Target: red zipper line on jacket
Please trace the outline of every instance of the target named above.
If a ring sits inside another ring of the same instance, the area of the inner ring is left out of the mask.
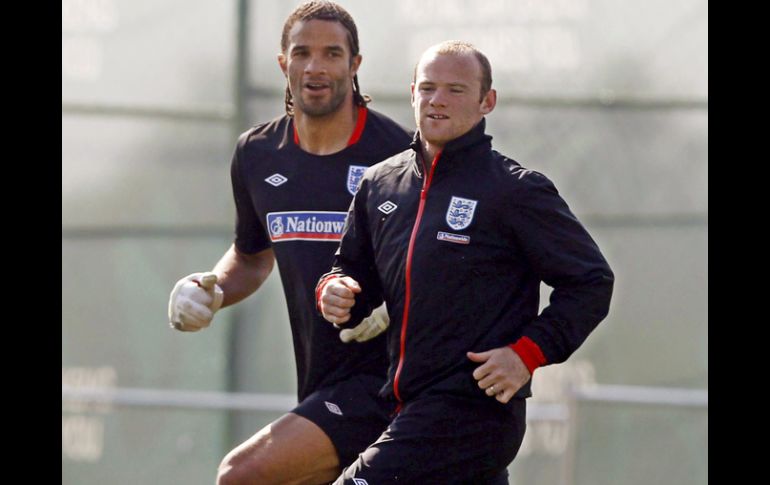
[[[433,159],[428,177],[424,180],[423,187],[420,194],[420,200],[417,214],[410,238],[407,255],[405,275],[405,302],[402,323],[400,341],[400,357],[393,384],[395,396],[399,402],[396,411],[397,414],[401,409],[402,399],[398,387],[400,376],[403,366],[405,354],[406,333],[411,295],[411,267],[414,244],[421,220],[428,192],[437,162],[441,154],[440,150]]]

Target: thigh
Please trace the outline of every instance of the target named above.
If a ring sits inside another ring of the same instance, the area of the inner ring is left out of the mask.
[[[330,387],[314,392],[295,408],[292,412],[313,422],[328,436],[337,452],[340,463],[343,467],[352,463],[363,450],[377,439],[390,423],[396,403],[387,403],[378,397],[378,392],[384,381],[382,377],[359,375]]]
[[[519,399],[510,410],[496,402],[453,396],[429,396],[408,404],[375,443],[365,450],[352,465],[345,469],[335,484],[388,483],[456,484],[507,483],[506,468],[518,451],[525,431],[525,402]]]
[[[219,480],[228,483],[305,484],[326,483],[334,479],[339,473],[339,462],[336,451],[329,437],[312,421],[292,413],[288,413],[263,428],[250,438],[230,452],[222,463],[225,470],[220,470],[220,478],[225,475],[228,480]]]

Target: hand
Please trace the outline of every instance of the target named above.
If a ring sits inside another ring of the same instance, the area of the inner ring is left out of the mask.
[[[511,347],[506,346],[479,353],[467,352],[468,358],[474,362],[484,363],[474,370],[473,376],[478,382],[479,387],[484,390],[489,397],[493,396],[502,403],[507,403],[513,396],[530,378],[531,374],[517,353]]]
[[[351,329],[343,329],[340,333],[340,338],[343,342],[348,343],[353,340],[360,342],[365,342],[375,337],[385,331],[388,327],[390,322],[386,304],[384,303],[373,310],[371,314],[358,325]]]
[[[361,289],[357,281],[352,278],[346,276],[329,280],[323,288],[320,299],[322,314],[326,320],[334,324],[341,324],[347,322],[350,318],[350,309],[355,303],[355,294],[360,293]]]
[[[222,290],[217,284],[217,275],[211,272],[194,273],[183,278],[177,282],[170,295],[168,311],[170,326],[176,330],[193,332],[209,326],[216,311],[221,307],[224,295]]]

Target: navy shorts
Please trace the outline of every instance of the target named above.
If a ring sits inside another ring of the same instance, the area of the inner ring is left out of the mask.
[[[342,468],[354,462],[358,455],[377,439],[387,427],[394,414],[396,403],[387,402],[378,396],[378,392],[384,383],[384,378],[364,375],[357,375],[335,385],[318,390],[309,395],[291,412],[307,419],[318,425],[331,440],[336,449]]]
[[[491,398],[487,400],[446,394],[421,397],[406,404],[381,436],[360,455],[353,464],[345,469],[334,485],[362,485],[403,484],[474,484],[507,483],[507,466],[512,462],[520,447],[526,427],[526,404],[524,399],[514,399],[507,407]]]

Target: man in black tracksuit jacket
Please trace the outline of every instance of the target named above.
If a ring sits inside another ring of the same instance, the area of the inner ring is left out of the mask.
[[[537,367],[566,361],[608,312],[614,276],[598,247],[548,179],[493,150],[483,116],[492,111],[496,100],[487,59],[467,43],[447,42],[426,51],[416,69],[413,99],[418,127],[412,147],[367,170],[352,203],[332,271],[320,279],[317,289],[319,307],[329,322],[354,325],[385,300],[392,324],[388,331],[390,367],[381,396],[398,401],[400,411],[384,434],[344,471],[337,483],[467,483],[499,473],[514,459],[523,438],[525,423],[525,398],[530,396],[530,376]],[[548,306],[538,315],[540,281],[554,288]]]

